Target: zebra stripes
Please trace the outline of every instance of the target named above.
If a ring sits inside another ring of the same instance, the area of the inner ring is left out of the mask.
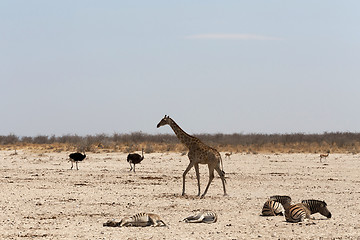
[[[325,201],[316,200],[312,199],[308,199],[310,200],[302,200],[302,204],[307,207],[310,211],[310,214],[320,213],[322,215],[328,218],[331,218],[331,212],[327,209],[327,205]]]
[[[262,210],[262,216],[275,216],[279,215],[283,216],[285,212],[285,210],[283,206],[284,205],[291,202],[291,198],[289,196],[273,195],[275,196],[271,196],[264,204]]]
[[[273,195],[265,203],[262,210],[262,216],[270,216],[285,215],[286,222],[297,223],[309,219],[312,214],[318,213],[330,219],[332,216],[331,212],[327,209],[327,205],[325,201],[315,200],[313,199],[303,200],[299,203],[291,205],[291,199],[289,196]],[[110,220],[103,224],[103,226],[116,227],[126,227],[131,226],[138,227],[155,226],[153,227],[164,226],[168,227],[158,214],[141,212],[129,217],[125,217],[120,221]],[[215,212],[208,210],[204,210],[183,219],[182,221],[188,223],[213,223],[217,222],[217,215]]]
[[[275,216],[279,215],[283,216],[285,211],[281,203],[271,200],[269,200],[265,202],[263,207],[262,210],[262,215],[265,216]]]
[[[215,212],[211,211],[202,211],[194,215],[188,217],[182,220],[183,221],[187,223],[215,223],[217,220],[217,215]]]
[[[262,209],[262,216],[271,216],[284,215],[287,222],[295,223],[304,221],[306,219],[310,219],[310,215],[317,213],[319,213],[327,218],[331,218],[331,212],[327,209],[327,205],[325,201],[315,200],[314,199],[304,200],[300,203],[295,204],[291,204],[291,198],[288,196],[274,195],[269,198],[265,203]]]
[[[159,215],[151,213],[139,213],[129,217],[125,218],[121,220],[121,225],[119,226],[153,226],[155,227],[163,225],[166,226],[166,224],[161,219]]]
[[[126,217],[124,218],[119,222],[112,220],[110,220],[103,224],[103,226],[116,227],[126,227],[131,226],[138,227],[155,226],[153,227],[163,226],[167,226],[164,222],[160,217],[159,215],[151,213],[146,213],[142,212],[134,215],[130,217]]]
[[[324,201],[309,199],[311,200],[302,200],[302,202],[297,204],[293,205],[290,206],[289,210],[286,209],[285,214],[286,221],[291,222],[299,222],[303,221],[307,218],[310,218],[310,214],[311,215],[315,213],[319,213],[322,215],[328,217],[326,218],[331,218],[331,212],[327,209],[327,205]]]
[[[285,217],[286,221],[294,223],[300,222],[304,221],[305,218],[310,218],[310,210],[302,204],[301,203],[297,203],[299,204],[292,205],[287,209],[285,209]]]
[[[291,204],[290,203],[291,201],[291,197],[284,195],[273,195],[275,196],[271,196],[269,199],[269,200],[273,200],[274,201],[279,202],[283,205],[287,203]]]

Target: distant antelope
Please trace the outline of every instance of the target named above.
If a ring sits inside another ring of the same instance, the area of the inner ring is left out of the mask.
[[[230,156],[232,155],[232,152],[228,153],[229,152],[225,153],[225,158],[229,158],[230,160]]]
[[[326,159],[329,155],[329,152],[326,154],[320,154],[320,163],[323,157],[324,158]]]
[[[194,215],[188,217],[182,220],[183,221],[187,223],[215,223],[217,220],[217,215],[215,212],[211,211],[202,211]]]
[[[154,226],[152,227],[164,226],[168,226],[161,219],[159,215],[151,213],[139,213],[130,217],[126,217],[124,218],[120,221],[109,220],[105,223],[103,223],[103,226],[116,227],[128,227],[130,226],[139,227]]]

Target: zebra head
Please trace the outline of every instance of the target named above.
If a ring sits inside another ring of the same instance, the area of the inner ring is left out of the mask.
[[[327,208],[327,205],[325,201],[315,200],[311,199],[309,200],[302,200],[302,203],[306,205],[308,205],[307,206],[311,212],[311,214],[317,213],[318,212],[322,215],[328,218],[331,218],[332,214],[331,213]]]

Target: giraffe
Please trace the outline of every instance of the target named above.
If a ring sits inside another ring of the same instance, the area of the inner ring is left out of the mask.
[[[186,195],[185,194],[185,179],[186,175],[193,166],[195,169],[198,186],[198,196],[200,196],[200,185],[199,164],[207,164],[209,171],[209,179],[208,183],[204,192],[200,198],[204,198],[212,181],[214,177],[214,171],[215,169],[221,178],[225,197],[227,195],[225,187],[226,180],[225,179],[225,172],[220,167],[220,162],[222,166],[222,161],[221,156],[217,150],[213,148],[208,146],[202,142],[197,138],[188,134],[179,127],[174,120],[169,117],[170,116],[165,115],[165,117],[158,123],[157,128],[165,125],[169,125],[172,129],[178,138],[189,150],[188,157],[190,162],[183,174],[183,185],[182,196]]]

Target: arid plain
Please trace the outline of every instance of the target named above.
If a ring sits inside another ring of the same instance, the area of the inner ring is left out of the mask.
[[[187,156],[179,153],[157,153],[145,154],[145,159],[136,168],[136,173],[130,172],[125,153],[113,152],[87,153],[87,158],[79,164],[79,170],[70,170],[71,163],[67,161],[69,152],[36,151],[23,149],[16,152],[4,150],[0,151],[1,166],[0,181],[1,190],[0,207],[0,239],[360,239],[360,156],[356,154],[332,154],[321,162],[318,154],[233,154],[229,160],[222,152],[226,175],[228,196],[223,196],[221,181],[217,174],[205,198],[200,200],[197,196],[197,184],[194,169],[190,170],[186,179],[186,196],[181,196],[182,186],[182,174],[189,162]],[[318,214],[312,215],[315,219],[302,223],[286,223],[284,216],[264,217],[260,216],[262,206],[268,197],[275,194],[288,195],[296,202],[306,199],[314,199],[325,200],[332,215],[331,220]],[[103,223],[111,219],[119,219],[139,212],[152,212],[160,215],[168,227],[127,227],[119,228],[103,227]],[[218,222],[211,224],[191,224],[180,221],[198,210],[211,209],[218,213]],[[202,192],[208,182],[208,170],[206,165],[200,165]]]

